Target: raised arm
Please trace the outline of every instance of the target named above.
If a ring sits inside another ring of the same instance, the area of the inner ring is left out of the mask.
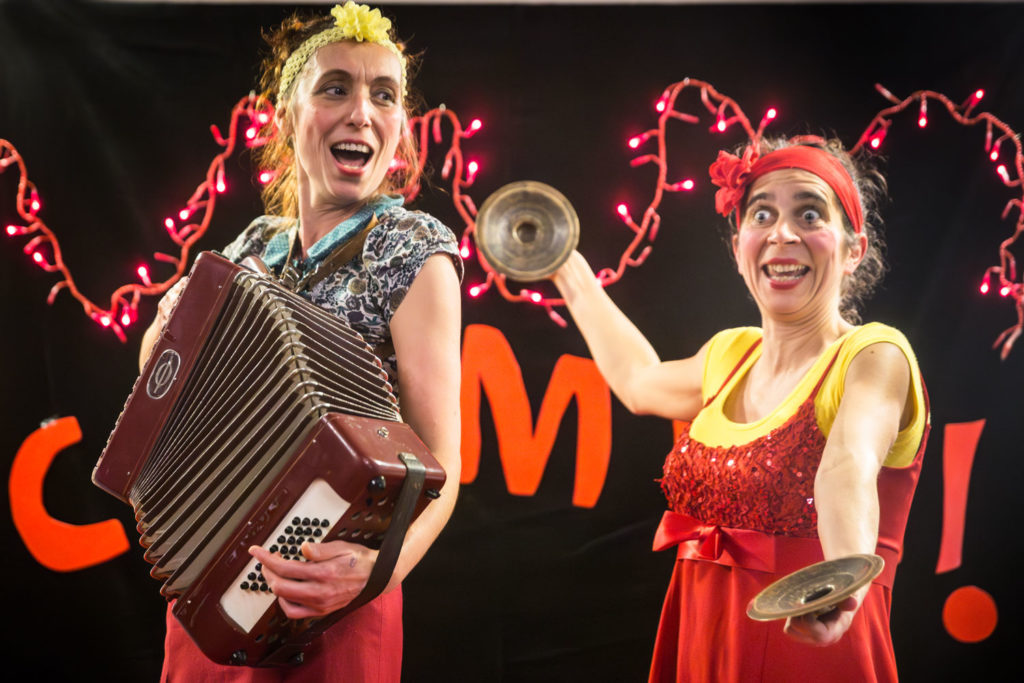
[[[568,260],[552,277],[586,342],[595,362],[612,390],[627,409],[636,414],[650,414],[673,419],[692,419],[701,408],[701,386],[706,345],[695,356],[685,359],[662,362],[649,342],[609,297],[582,255],[574,251]]]
[[[867,346],[852,361],[846,374],[843,398],[829,434],[816,477],[814,489],[819,535],[825,559],[833,559],[851,554],[875,552],[879,526],[878,475],[899,431],[912,413],[907,409],[911,377],[909,364],[904,354],[896,345],[884,342]],[[827,645],[838,641],[849,627],[851,620],[868,591],[868,585],[840,605],[839,609],[819,618],[808,617],[787,621],[786,631],[796,639],[818,645]]]

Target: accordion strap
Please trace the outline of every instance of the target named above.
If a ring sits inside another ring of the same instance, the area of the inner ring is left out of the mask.
[[[412,453],[399,453],[398,457],[406,467],[406,475],[401,486],[392,516],[373,569],[363,590],[352,602],[335,612],[312,622],[309,628],[303,632],[302,637],[280,648],[267,657],[260,665],[301,664],[304,659],[304,651],[310,642],[346,615],[377,597],[384,589],[390,580],[403,545],[407,530],[424,486],[427,468]]]
[[[366,226],[357,234],[347,241],[335,247],[331,253],[307,275],[300,278],[292,264],[295,246],[298,241],[298,231],[292,234],[289,241],[289,252],[282,268],[280,279],[288,288],[297,293],[312,288],[317,284],[354,258],[361,250],[369,233],[378,223],[377,215],[372,215]]]

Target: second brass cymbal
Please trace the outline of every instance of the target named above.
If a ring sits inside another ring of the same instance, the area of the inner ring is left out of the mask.
[[[747,614],[753,620],[767,621],[816,613],[826,612],[878,576],[884,567],[884,561],[880,556],[872,554],[857,554],[813,564],[787,575],[763,589],[748,605]]]
[[[514,280],[529,282],[543,279],[555,271],[568,257],[577,244],[579,237],[579,220],[570,202],[553,187],[537,181],[519,181],[505,185],[487,198],[478,213],[476,221],[476,240],[479,251],[488,264],[497,271]]]

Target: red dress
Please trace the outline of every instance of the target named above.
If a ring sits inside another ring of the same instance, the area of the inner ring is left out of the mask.
[[[823,559],[813,498],[813,483],[826,440],[815,419],[814,399],[837,356],[838,350],[811,393],[788,422],[753,442],[731,447],[709,447],[691,438],[685,429],[666,460],[662,486],[670,503],[655,540],[656,551],[678,544],[676,564],[663,608],[650,675],[651,682],[806,681],[897,681],[897,675],[889,628],[891,589],[912,495],[919,475],[926,432],[912,465],[904,468],[883,467],[879,477],[880,526],[877,553],[887,560],[883,574],[874,582],[845,636],[836,644],[821,648],[800,643],[783,634],[782,622],[755,622],[746,616],[747,603],[763,588],[794,570]],[[759,339],[745,354],[722,386],[726,385],[759,343]]]
[[[400,587],[380,596],[346,616],[312,643],[319,650],[311,651],[304,664],[293,667],[261,668],[223,666],[210,661],[198,648],[168,608],[164,662],[160,683],[322,683],[333,681],[348,683],[392,683],[400,680],[402,645],[402,596]]]

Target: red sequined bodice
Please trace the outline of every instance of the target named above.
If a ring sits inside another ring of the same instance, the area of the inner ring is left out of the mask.
[[[661,485],[672,511],[698,519],[706,524],[798,537],[817,538],[817,518],[813,495],[814,481],[826,441],[817,424],[814,402],[816,395],[840,353],[838,348],[809,395],[787,422],[769,433],[745,444],[726,447],[712,447],[691,439],[687,425],[666,459]],[[760,343],[758,339],[744,354],[716,394],[707,401],[705,408],[714,401]]]
[[[694,517],[707,524],[801,537],[817,537],[817,519],[813,497],[814,480],[826,440],[816,424],[813,394],[786,423],[764,436],[742,445],[727,447],[710,447],[691,438],[685,428],[665,462],[661,485],[672,511]]]

